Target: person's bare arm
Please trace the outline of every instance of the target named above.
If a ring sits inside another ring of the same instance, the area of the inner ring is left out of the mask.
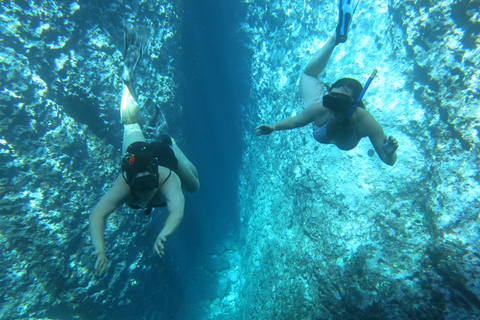
[[[181,183],[179,178],[173,171],[170,177],[162,187],[160,191],[166,201],[169,214],[167,218],[164,226],[157,237],[153,249],[159,256],[164,256],[164,244],[169,236],[177,229],[183,219],[185,202],[184,196],[181,187]]]
[[[97,257],[95,268],[100,275],[106,272],[108,261],[105,253],[104,236],[105,220],[112,212],[123,204],[127,200],[130,195],[130,191],[128,186],[120,175],[114,183],[112,187],[99,201],[91,213],[89,219],[89,225],[91,240],[95,249],[94,253]]]
[[[267,135],[275,131],[284,130],[288,130],[297,128],[302,127],[314,121],[317,115],[323,107],[321,103],[314,103],[308,107],[299,114],[295,116],[283,119],[275,124],[271,125],[263,124],[254,129],[259,131],[255,132],[257,136],[263,135]]]
[[[398,143],[395,138],[386,136],[380,124],[371,116],[370,116],[362,122],[362,126],[366,127],[368,136],[376,152],[384,163],[391,166],[395,164],[397,158],[396,151],[398,147]]]

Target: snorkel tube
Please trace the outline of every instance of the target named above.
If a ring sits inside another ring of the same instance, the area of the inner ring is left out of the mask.
[[[358,107],[357,106],[358,102],[360,102],[361,101],[369,86],[373,80],[377,73],[377,72],[376,68],[371,74],[364,86],[358,98],[348,112],[346,118],[347,121],[350,120],[353,115],[353,114]]]

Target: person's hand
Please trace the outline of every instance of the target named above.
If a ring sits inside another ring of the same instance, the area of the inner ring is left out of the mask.
[[[97,259],[95,267],[96,271],[96,272],[98,275],[102,275],[106,272],[108,265],[108,260],[106,257],[105,252],[101,252],[97,253],[96,251],[95,255],[97,255]]]
[[[166,241],[166,237],[160,234],[157,238],[154,245],[153,249],[155,253],[156,253],[161,257],[163,257],[164,253],[164,244]]]
[[[396,151],[398,147],[398,143],[396,139],[393,137],[391,136],[387,139],[386,137],[384,140],[383,146],[382,146],[384,153],[388,155],[392,155]]]
[[[263,124],[254,129],[259,131],[256,132],[257,137],[258,136],[263,135],[267,135],[273,133],[271,132],[275,131],[274,127],[270,125]]]

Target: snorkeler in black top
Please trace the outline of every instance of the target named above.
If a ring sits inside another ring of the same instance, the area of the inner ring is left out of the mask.
[[[121,106],[120,108],[121,120],[124,126],[123,143],[122,151],[125,155],[122,160],[122,174],[119,175],[109,191],[102,197],[90,215],[89,223],[91,237],[97,259],[95,267],[98,274],[106,273],[108,262],[105,251],[104,236],[105,219],[115,210],[123,204],[127,204],[132,208],[146,209],[145,213],[150,213],[152,207],[166,206],[168,211],[168,217],[154,244],[153,251],[163,257],[165,241],[177,228],[182,220],[184,212],[184,197],[182,189],[194,193],[199,187],[198,173],[195,167],[187,158],[177,145],[174,140],[169,137],[163,137],[161,143],[147,143],[137,122],[139,109],[134,96],[131,91],[133,90],[132,81],[135,68],[148,43],[148,36],[145,32],[145,28],[138,28],[128,25],[126,34],[125,62],[123,76],[124,82]]]

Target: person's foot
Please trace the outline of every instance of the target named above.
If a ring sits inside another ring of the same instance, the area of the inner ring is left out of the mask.
[[[130,92],[128,87],[129,86],[125,85],[122,97],[120,112],[121,122],[123,124],[130,124],[138,122],[139,108],[138,104]]]
[[[336,28],[336,38],[335,45],[338,45],[340,43],[344,43],[347,39],[347,33],[355,11],[358,5],[359,0],[339,0],[339,19],[338,24]]]

